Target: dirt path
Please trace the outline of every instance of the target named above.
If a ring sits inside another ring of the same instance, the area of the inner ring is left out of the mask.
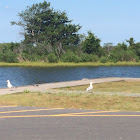
[[[53,89],[63,87],[73,86],[88,85],[92,80],[93,82],[93,84],[98,83],[110,82],[121,81],[140,81],[140,78],[122,78],[116,77],[113,77],[109,78],[105,78],[89,79],[85,79],[74,81],[59,82],[53,83],[49,83],[43,84],[33,85],[18,87],[12,89],[12,91],[9,90],[11,89],[6,88],[0,89],[0,95],[9,94],[22,92],[27,91],[36,92],[40,92],[44,93],[52,91],[51,89]]]

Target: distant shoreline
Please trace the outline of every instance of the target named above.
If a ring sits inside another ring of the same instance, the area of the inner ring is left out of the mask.
[[[57,67],[62,66],[66,67],[79,66],[85,67],[88,66],[140,66],[140,62],[119,62],[115,63],[111,62],[104,63],[96,62],[91,62],[75,63],[67,63],[61,62],[55,63],[39,62],[28,62],[12,63],[5,63],[1,62],[0,65],[0,67]]]

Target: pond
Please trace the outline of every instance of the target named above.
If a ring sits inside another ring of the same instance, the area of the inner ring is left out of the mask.
[[[16,86],[20,86],[36,84],[47,83],[63,81],[80,80],[84,78],[92,79],[93,78],[113,77],[125,77],[140,78],[140,66],[101,66],[97,67],[93,66],[95,67],[51,67],[47,68],[41,67],[0,67],[0,88],[4,88],[7,87],[6,84],[6,80],[10,80],[13,85]]]

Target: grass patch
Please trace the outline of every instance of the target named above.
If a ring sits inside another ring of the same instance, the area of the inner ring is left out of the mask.
[[[89,109],[103,110],[107,110],[111,109],[125,111],[140,111],[140,98],[138,97],[130,97],[111,95],[113,96],[107,95],[103,95],[85,94],[60,94],[34,93],[17,93],[19,94],[4,95],[0,96],[0,105],[10,105],[27,106],[46,107],[51,107],[70,108]]]
[[[140,93],[140,81],[121,81],[119,82],[109,82],[98,84],[93,84],[93,88],[92,91],[95,92],[114,92],[129,93]],[[83,85],[85,86],[81,86],[71,87],[62,88],[60,89],[67,90],[74,90],[81,91],[85,91],[86,89],[89,85]]]
[[[75,94],[77,93],[68,94],[67,91],[70,90],[79,91],[77,90],[85,91],[86,89],[89,85],[84,85],[86,86],[69,87],[65,88],[60,88],[66,91],[65,92],[65,93],[52,94],[46,93],[31,93],[27,90],[26,92],[26,90],[22,93],[18,93],[7,95],[1,95],[0,98],[0,105],[10,105],[27,106],[46,107],[67,108],[91,109],[100,110],[109,110],[111,109],[123,111],[140,111],[140,97],[131,97],[116,95],[105,95],[85,94]],[[93,93],[96,92],[109,92],[136,93],[140,93],[140,81],[123,81],[119,82],[111,82],[98,84],[94,84]]]
[[[133,62],[129,61],[131,62],[127,62],[123,61],[125,62],[119,62],[115,63],[111,62],[104,63],[96,62],[89,62],[73,63],[68,63],[62,62],[54,63],[38,62],[28,62],[12,63],[8,63],[0,62],[0,66],[11,67],[30,67],[28,66],[33,67],[51,67],[66,66],[136,66],[138,65],[139,67],[140,63],[140,62]]]

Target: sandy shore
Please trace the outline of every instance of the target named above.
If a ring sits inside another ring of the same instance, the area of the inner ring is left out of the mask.
[[[63,87],[74,86],[86,85],[90,83],[92,80],[93,84],[100,83],[108,82],[123,81],[131,81],[129,80],[134,81],[140,81],[140,78],[126,78],[112,77],[108,77],[110,78],[105,78],[89,79],[85,79],[74,81],[57,82],[55,83],[48,83],[35,85],[23,86],[14,88],[11,90],[7,88],[1,88],[0,91],[0,95],[9,94],[22,92],[26,91],[37,92],[45,93],[51,89]]]

